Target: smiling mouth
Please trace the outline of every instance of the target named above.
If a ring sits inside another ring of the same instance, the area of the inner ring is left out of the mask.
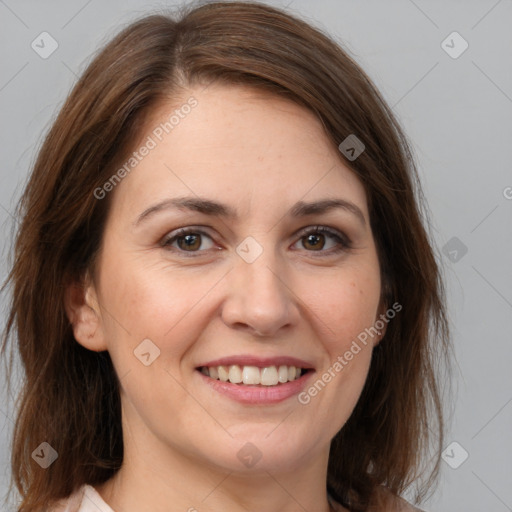
[[[232,365],[221,365],[219,366],[201,366],[196,369],[205,375],[213,379],[235,384],[267,387],[270,386],[278,386],[298,379],[313,369],[302,368],[288,365],[270,366],[265,367]]]

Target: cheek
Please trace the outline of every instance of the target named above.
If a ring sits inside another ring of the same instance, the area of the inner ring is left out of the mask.
[[[109,352],[117,374],[121,380],[121,391],[139,412],[162,411],[169,407],[169,403],[185,403],[188,395],[177,382],[183,380],[178,364],[199,336],[203,327],[198,317],[202,300],[214,283],[213,277],[195,277],[164,268],[149,267],[138,261],[118,259],[114,264],[105,264],[101,285],[104,304],[102,320]],[[151,395],[151,406],[148,410],[147,397]]]
[[[354,410],[368,375],[373,347],[372,338],[368,337],[364,343],[357,337],[374,324],[379,303],[380,281],[378,273],[371,265],[339,272],[324,281],[323,292],[308,295],[308,305],[315,313],[317,332],[321,331],[319,338],[326,355],[323,365],[299,397],[300,402],[317,423],[324,426],[323,435],[330,439],[346,422]]]
[[[325,348],[334,357],[343,353],[359,335],[374,324],[376,320],[380,296],[380,276],[371,265],[370,267],[360,267],[352,271],[341,272],[329,279],[323,281],[324,285],[321,290],[308,296],[308,305],[318,319],[317,323],[322,329]]]
[[[120,258],[115,262],[105,262],[101,278],[102,300],[104,304],[102,311],[103,325],[108,342],[114,350],[119,345],[129,345],[132,349],[144,339],[149,338],[158,346],[166,339],[172,338],[174,332],[179,331],[182,321],[205,293],[202,283],[206,280],[196,280],[191,287],[191,276],[184,277],[175,272],[152,268],[142,264],[141,261]]]
[[[217,272],[206,273],[199,268],[180,270],[161,263],[147,265],[142,258],[119,258],[111,262],[105,261],[101,278],[102,299],[105,305],[103,313],[103,325],[110,353],[120,367],[119,373],[127,371],[127,367],[141,364],[134,357],[134,352],[142,341],[148,339],[161,351],[158,357],[158,366],[170,367],[175,365],[200,336],[206,322],[210,293],[222,275]]]

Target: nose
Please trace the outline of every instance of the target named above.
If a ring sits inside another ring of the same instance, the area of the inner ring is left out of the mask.
[[[274,337],[278,335],[279,331],[297,324],[300,318],[298,299],[292,288],[291,284],[286,282],[286,274],[272,255],[270,250],[266,250],[254,261],[250,263],[241,258],[236,258],[233,270],[227,274],[227,294],[222,310],[222,318],[225,324],[234,329],[245,330],[251,334],[266,337]]]

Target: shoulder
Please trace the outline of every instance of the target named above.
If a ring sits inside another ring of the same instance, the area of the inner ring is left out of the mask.
[[[383,487],[379,487],[374,492],[372,500],[368,512],[426,512],[421,509],[414,506],[403,498],[395,495],[385,488]],[[334,500],[329,493],[328,498],[335,512],[349,512],[349,509],[345,508],[339,503]]]
[[[396,499],[393,501],[388,501],[384,508],[372,508],[368,510],[374,512],[425,512],[425,511],[414,506],[403,499]],[[332,507],[335,512],[350,512],[350,509],[344,508],[341,504],[336,502],[333,500],[330,502]]]
[[[393,494],[385,488],[381,487],[378,493],[378,503],[379,508],[374,510],[386,512],[424,512],[423,510],[413,505],[403,498],[399,496]]]
[[[85,483],[68,497],[61,500],[54,505],[48,512],[114,512],[104,501],[94,487]]]
[[[58,501],[54,505],[49,512],[78,512],[80,508],[82,502],[86,487],[87,486],[83,485],[69,496]]]
[[[398,498],[394,506],[389,512],[425,512],[425,511],[411,504],[404,499],[402,498]]]

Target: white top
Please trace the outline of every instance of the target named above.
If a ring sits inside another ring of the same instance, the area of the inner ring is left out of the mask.
[[[102,498],[95,488],[88,484],[85,484],[77,490],[77,491],[67,498],[61,500],[51,512],[115,512]],[[401,498],[399,498],[399,507],[393,510],[404,512],[422,512],[421,510],[413,506]],[[336,511],[342,510],[342,507],[332,499],[328,493],[328,500]]]
[[[60,501],[57,505],[51,512],[115,512],[102,498],[95,488],[88,484],[85,484],[70,496]],[[339,510],[339,505],[336,503],[328,496],[330,502],[335,510]]]
[[[87,484],[85,484],[70,496],[59,502],[52,512],[115,512],[102,498],[95,488]]]

